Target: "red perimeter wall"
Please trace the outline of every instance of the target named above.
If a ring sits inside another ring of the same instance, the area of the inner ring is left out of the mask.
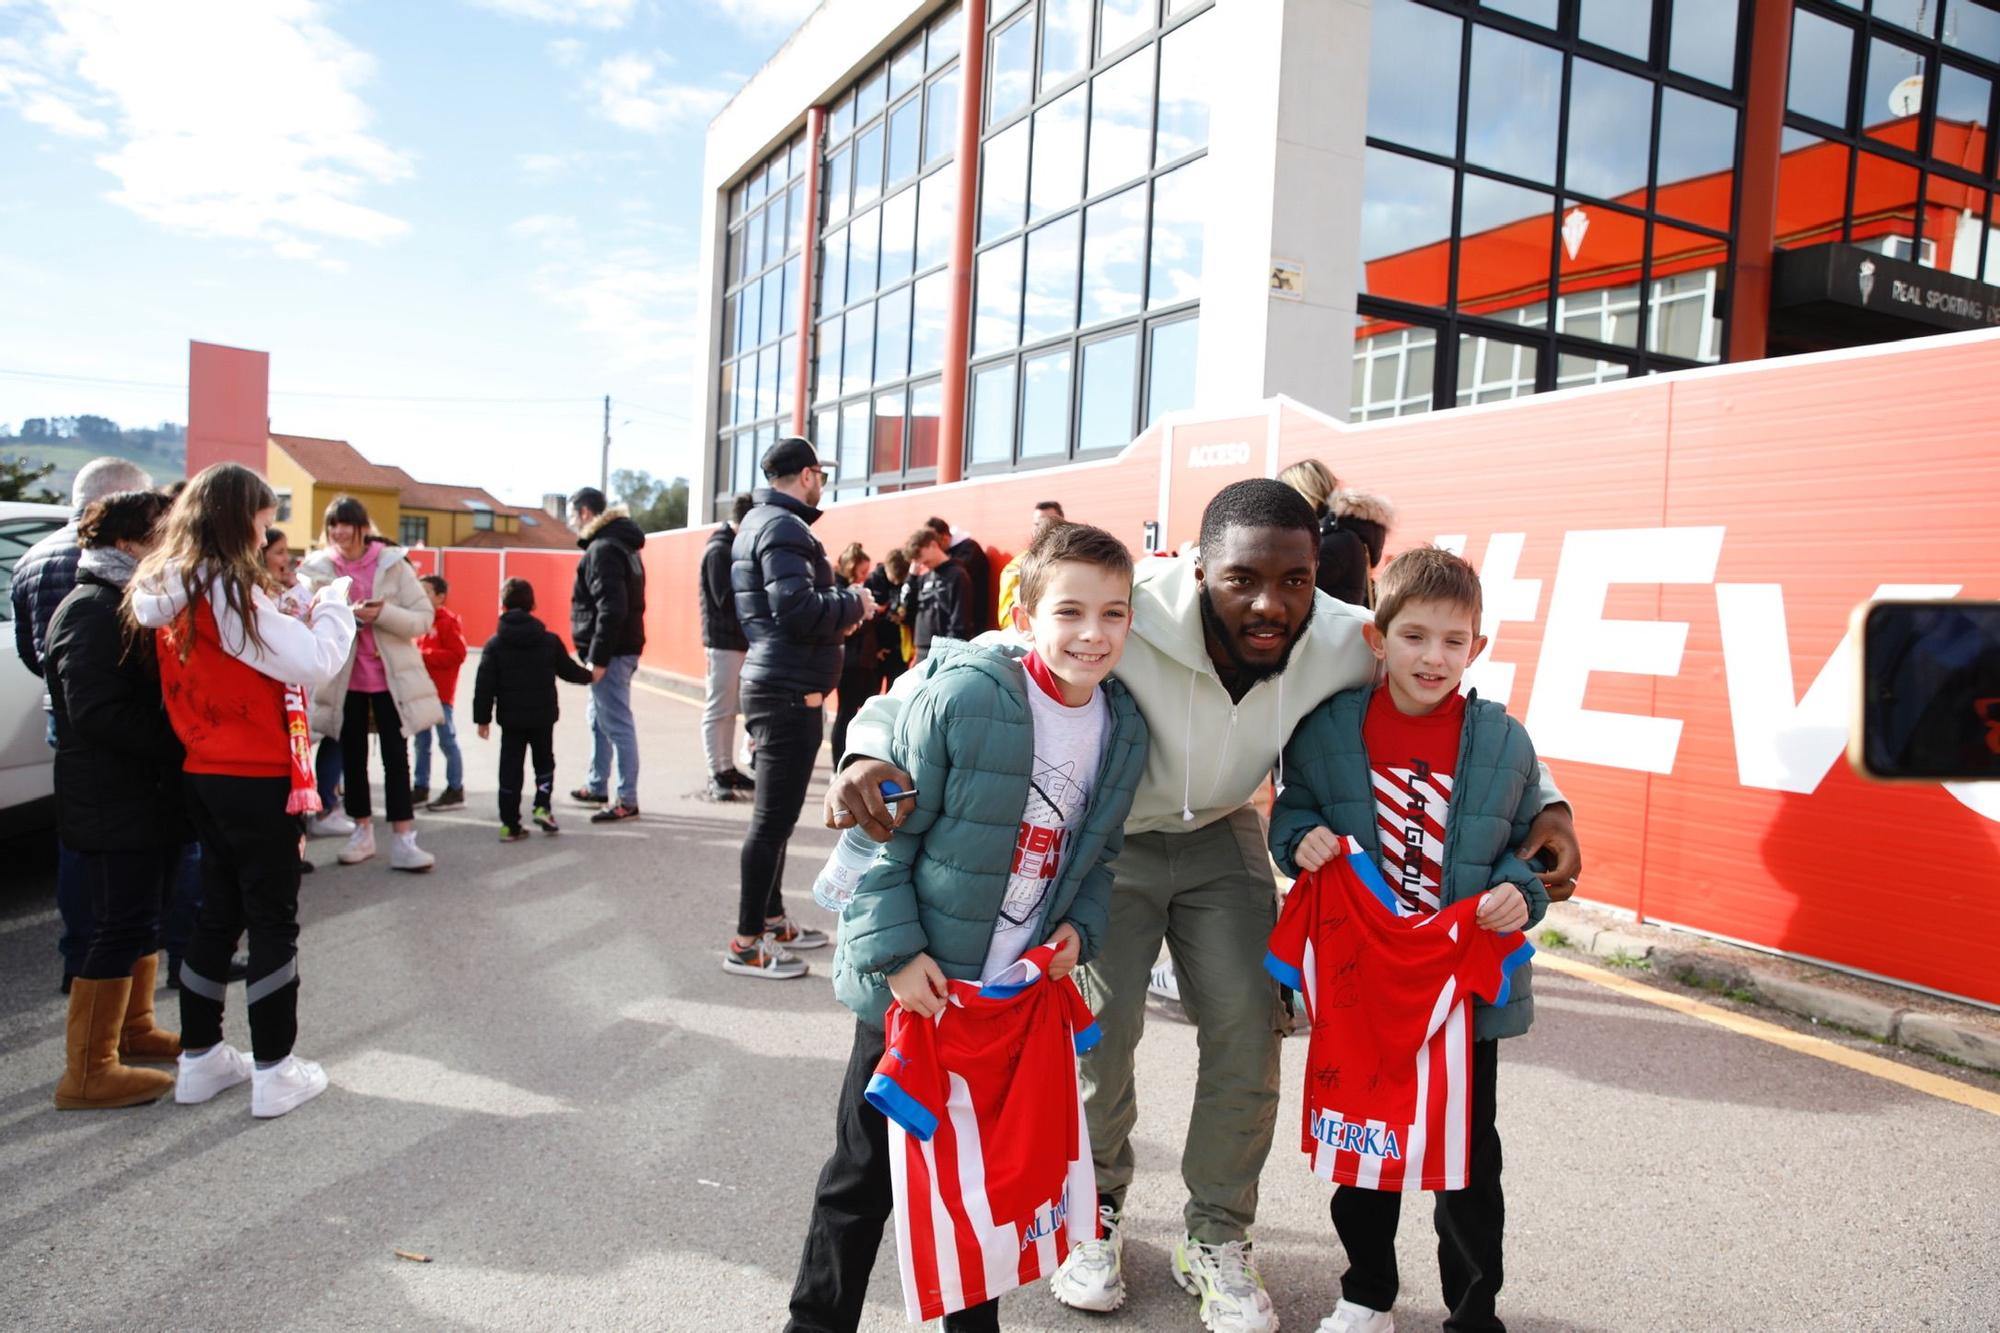
[[[878,557],[934,513],[968,529],[987,546],[996,572],[1028,534],[1033,503],[1048,497],[1139,547],[1144,523],[1159,520],[1168,548],[1195,538],[1201,508],[1220,485],[1318,456],[1352,486],[1389,496],[1399,511],[1390,551],[1433,540],[1461,548],[1483,571],[1492,648],[1473,682],[1524,721],[1575,809],[1587,852],[1581,894],[1655,919],[2000,1006],[2000,793],[1864,785],[1842,757],[1853,672],[1843,640],[1851,607],[1887,588],[2000,599],[2000,458],[1990,424],[2000,419],[2000,334],[1977,334],[1718,368],[1349,428],[1281,399],[1233,416],[1177,419],[1146,434],[1115,460],[1006,476],[837,505],[815,527],[830,553],[856,539]],[[706,529],[650,537],[647,665],[699,680],[703,671],[695,582]],[[500,553],[447,551],[442,563],[474,644],[491,632]],[[566,634],[569,554],[511,553],[507,571],[535,579],[545,621]]]

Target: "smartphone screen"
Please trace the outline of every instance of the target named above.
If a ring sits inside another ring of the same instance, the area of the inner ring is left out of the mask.
[[[1868,607],[1862,628],[1861,768],[1870,776],[1882,779],[1956,781],[2000,780],[2000,602],[1884,602]]]

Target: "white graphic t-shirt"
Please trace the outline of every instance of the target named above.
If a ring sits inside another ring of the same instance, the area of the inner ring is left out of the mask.
[[[1037,943],[1043,905],[1062,872],[1071,840],[1080,832],[1108,734],[1109,712],[1100,690],[1080,708],[1063,704],[1047,667],[1032,654],[1027,660],[1034,754],[1030,793],[1018,834],[1009,883],[982,972],[982,983],[1008,968]]]

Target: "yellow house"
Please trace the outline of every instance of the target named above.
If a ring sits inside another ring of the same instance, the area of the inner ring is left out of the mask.
[[[301,436],[272,434],[268,440],[266,476],[279,498],[277,525],[295,551],[308,549],[319,541],[324,510],[337,496],[351,495],[365,503],[374,527],[386,536],[395,537],[400,528],[402,476],[398,470],[380,467],[367,461],[345,441]]]
[[[542,511],[507,505],[481,488],[418,481],[394,467],[382,469],[402,475],[400,528],[393,536],[405,546],[460,547],[502,546],[559,549],[573,546],[573,539],[564,526]]]

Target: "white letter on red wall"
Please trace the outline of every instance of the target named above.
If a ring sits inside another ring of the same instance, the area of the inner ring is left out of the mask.
[[[1678,674],[1688,629],[1686,622],[1606,620],[1603,613],[1607,592],[1613,584],[1696,584],[1713,582],[1725,530],[1720,527],[1576,531],[1565,534],[1525,725],[1544,756],[1663,774],[1672,772],[1682,720],[1589,710],[1582,706],[1591,672],[1617,672],[1670,677]]]

